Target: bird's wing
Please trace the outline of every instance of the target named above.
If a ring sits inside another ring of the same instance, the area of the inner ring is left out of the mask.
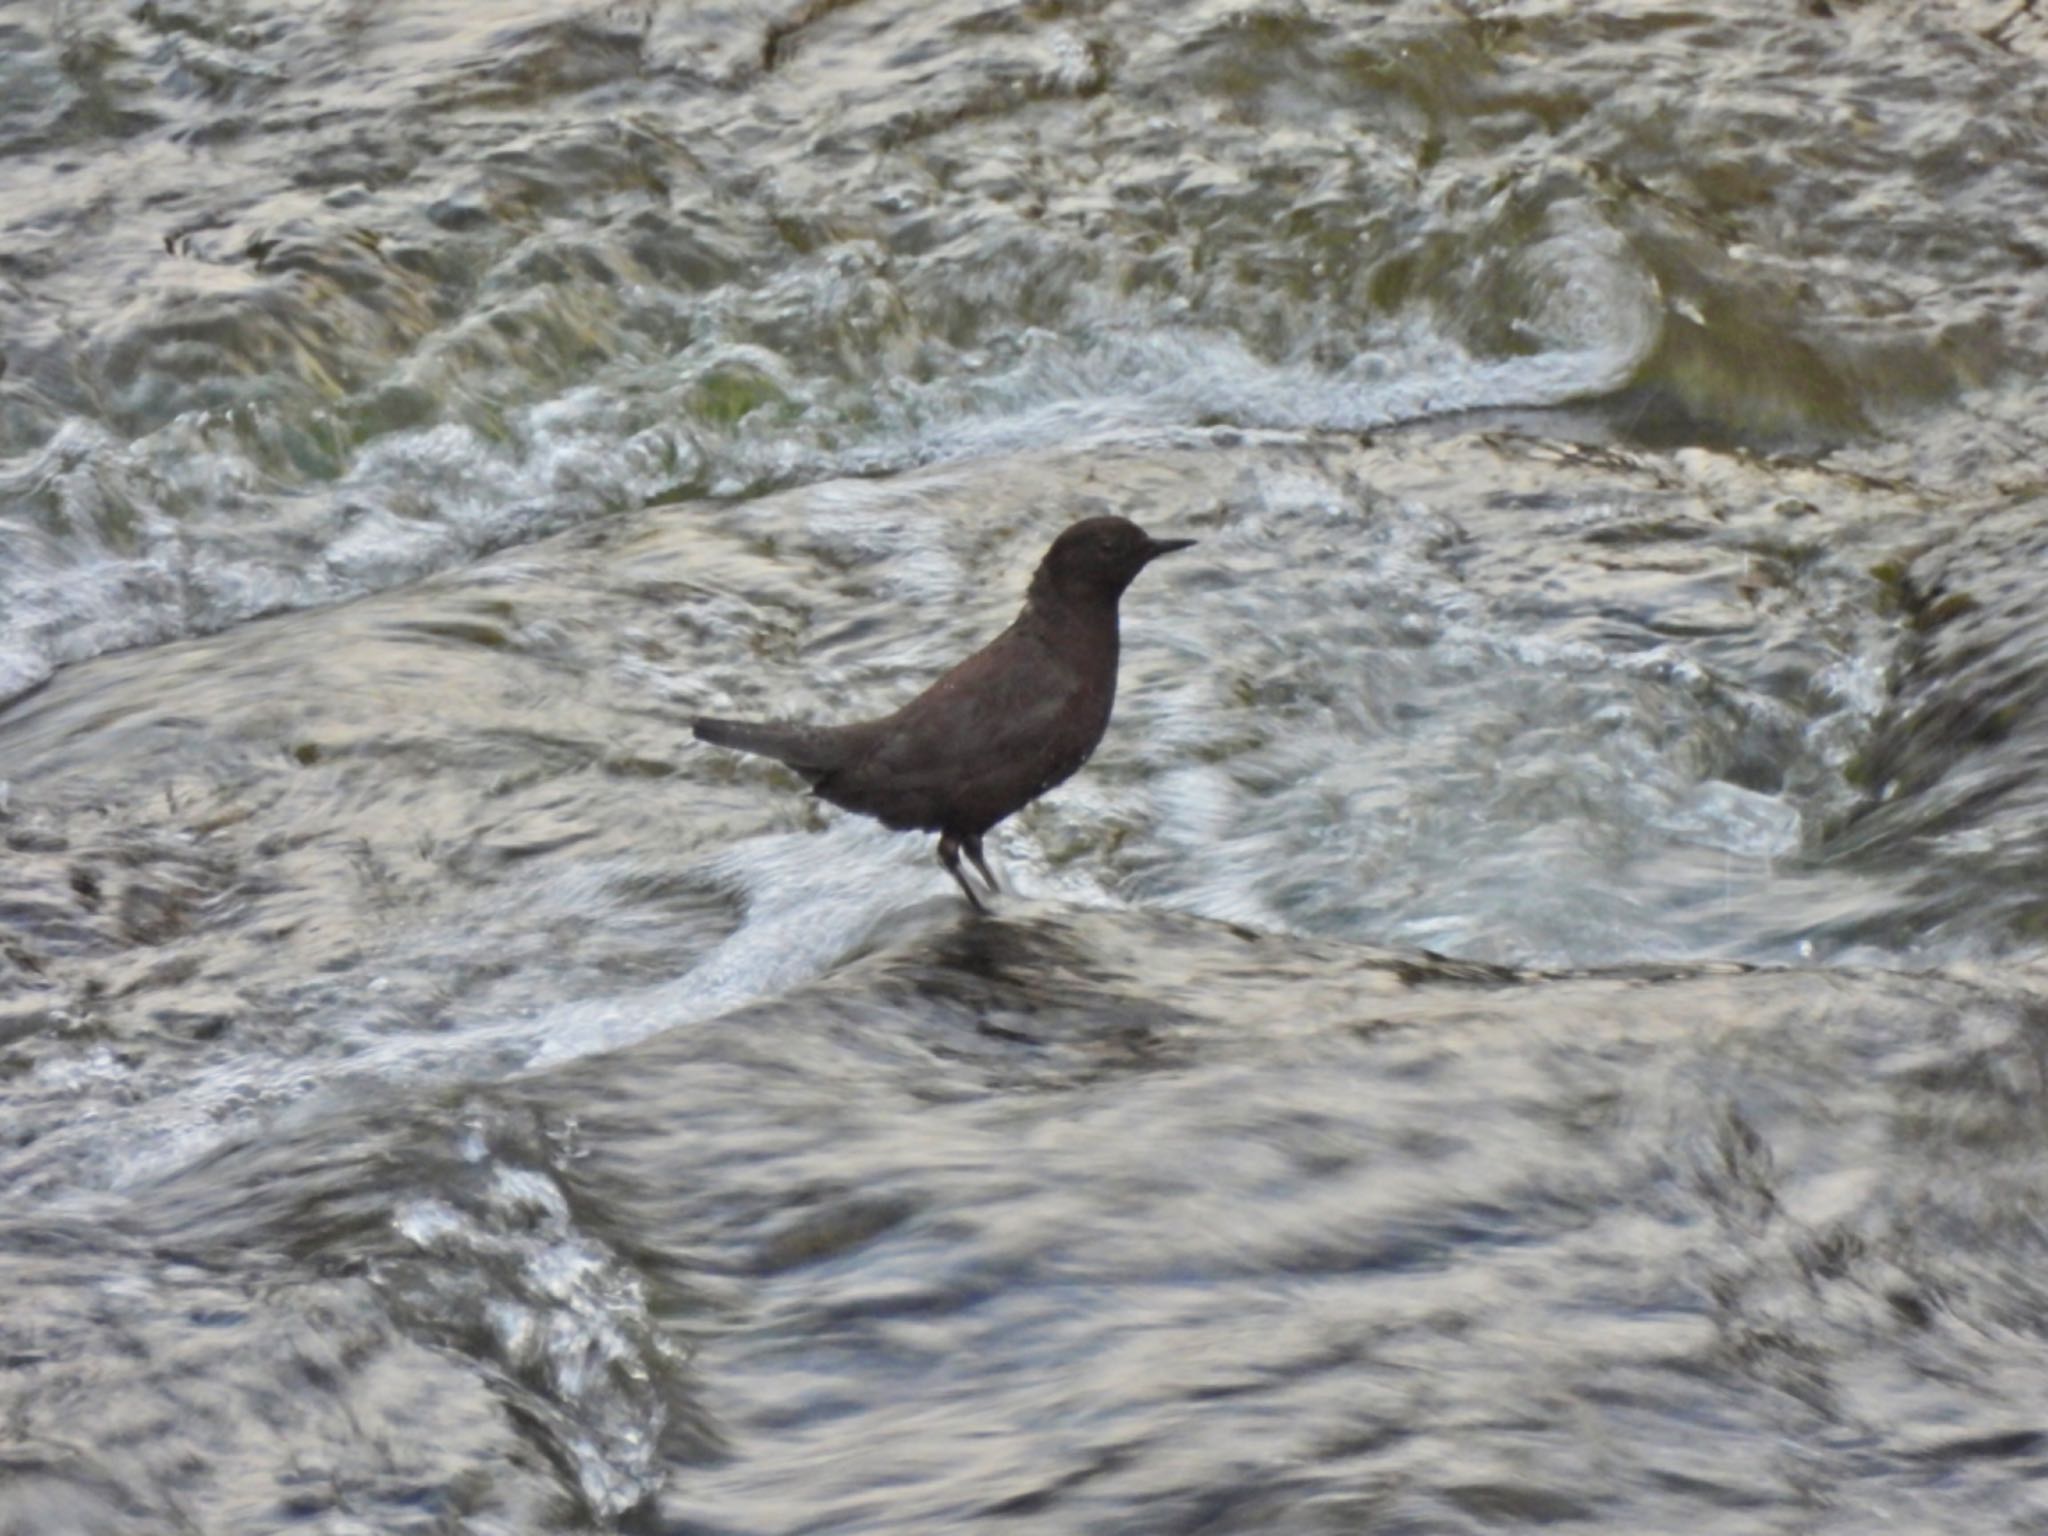
[[[1078,671],[1034,634],[1014,629],[948,672],[876,731],[873,747],[848,768],[872,784],[885,779],[903,791],[938,791],[965,777],[988,778],[1030,772],[1029,764],[1049,764],[1049,742],[1075,731],[1075,711],[1089,712],[1087,683]]]
[[[1062,693],[1047,692],[1007,699],[970,688],[930,698],[918,712],[915,728],[887,733],[860,766],[886,771],[907,784],[941,781],[960,772],[1035,754],[1059,725],[1067,705]]]

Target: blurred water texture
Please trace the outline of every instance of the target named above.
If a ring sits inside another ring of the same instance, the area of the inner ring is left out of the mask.
[[[1231,3],[365,4],[81,3],[0,10],[0,1520],[4,1532],[958,1532],[1992,1531],[2048,1521],[2043,935],[2047,932],[2048,22],[2028,3]],[[1118,715],[1095,762],[991,839],[1015,898],[975,922],[920,840],[819,810],[779,769],[688,745],[694,711],[836,719],[888,709],[1008,620],[1038,551],[1070,519],[1109,509],[1202,544],[1131,591]]]

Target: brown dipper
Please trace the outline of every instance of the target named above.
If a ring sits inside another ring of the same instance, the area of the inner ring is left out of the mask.
[[[988,910],[959,867],[963,849],[993,893],[1000,890],[983,856],[982,837],[990,828],[1072,775],[1091,757],[1108,724],[1114,698],[1119,650],[1118,599],[1150,560],[1196,541],[1154,539],[1125,517],[1103,515],[1075,523],[1058,536],[1034,573],[1022,611],[1010,627],[894,713],[875,720],[835,726],[784,725],[699,717],[692,724],[697,739],[776,759],[805,775],[820,798],[898,829],[939,831],[938,857],[978,912]]]

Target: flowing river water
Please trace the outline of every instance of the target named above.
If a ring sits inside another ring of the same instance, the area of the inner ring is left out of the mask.
[[[6,1536],[718,1533],[1994,1532],[2048,1526],[2048,26],[2032,0],[1711,0],[1695,5],[1296,0],[853,0],[480,4],[451,0],[72,0],[0,7],[0,1527]],[[839,720],[887,710],[1006,623],[1053,532],[1103,510],[1200,542],[1131,589],[1118,713],[1094,763],[990,839],[1013,894],[977,920],[918,838],[820,808],[783,769],[690,743],[693,712]]]

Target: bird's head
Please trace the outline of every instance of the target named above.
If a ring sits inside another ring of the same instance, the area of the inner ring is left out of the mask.
[[[1065,529],[1048,549],[1033,578],[1032,593],[1072,598],[1091,596],[1115,601],[1145,566],[1158,556],[1194,545],[1193,539],[1155,539],[1133,522],[1120,516],[1106,515],[1081,520]]]

